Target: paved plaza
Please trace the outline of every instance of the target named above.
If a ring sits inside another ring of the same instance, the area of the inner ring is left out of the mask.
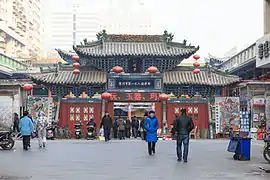
[[[247,180],[269,180],[270,176],[259,169],[259,166],[268,166],[265,162],[261,154],[263,143],[256,141],[252,143],[252,160],[249,162],[241,162],[232,160],[232,154],[226,151],[228,140],[192,140],[190,154],[189,162],[185,164],[176,161],[175,148],[175,141],[159,141],[157,145],[157,153],[153,156],[148,156],[145,142],[138,140],[126,140],[122,141],[116,140],[106,143],[102,141],[68,140],[62,140],[48,141],[49,144],[47,149],[38,149],[37,140],[32,141],[32,148],[29,152],[22,151],[21,142],[17,141],[15,149],[11,151],[0,151],[0,179],[17,180],[84,180],[90,179],[97,180],[155,180],[169,180],[182,179],[193,180],[216,179],[220,180],[235,179],[239,180],[244,178]]]

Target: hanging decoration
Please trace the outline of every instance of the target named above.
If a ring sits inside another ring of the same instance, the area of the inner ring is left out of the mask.
[[[268,73],[263,74],[257,78],[261,79],[260,80],[266,81],[270,81],[270,72],[266,72]]]
[[[104,92],[103,94],[102,92],[101,98],[105,100],[109,100],[112,96],[110,93],[106,92]]]
[[[195,61],[193,64],[193,65],[195,69],[193,71],[194,74],[196,74],[200,73],[200,69],[197,69],[200,67],[200,63],[198,61],[200,57],[199,55],[194,55],[193,57]]]
[[[195,55],[192,57],[196,60],[200,59],[200,56],[199,55]]]
[[[149,67],[149,69],[148,67],[147,72],[152,73],[157,73],[158,71],[157,67],[153,66]]]
[[[79,61],[80,58],[78,57],[80,56],[74,55],[73,54],[72,59],[75,61]]]
[[[193,70],[193,73],[196,74],[200,73],[200,69],[197,68]]]
[[[118,73],[116,74],[123,72],[123,68],[119,66],[114,66],[116,67],[113,67],[112,71],[115,73]]]
[[[75,61],[77,61],[73,63],[73,68],[74,66],[73,73],[74,74],[80,74],[80,70],[78,68],[80,67],[80,63],[78,62],[80,58],[78,57],[80,56],[74,55],[73,54],[72,59]]]
[[[81,92],[83,93],[78,97],[80,98],[84,98],[82,99],[86,98],[90,98],[89,97],[85,92]]]
[[[71,91],[69,94],[64,97],[66,98],[75,98],[75,96]]]
[[[163,93],[164,94],[160,94],[159,96],[159,100],[163,101],[167,101],[169,97],[168,95]]]
[[[27,91],[31,91],[33,89],[33,85],[31,84],[25,84],[23,87],[24,90]]]
[[[73,62],[73,67],[78,69],[80,67],[80,63],[76,62],[74,64]]]
[[[79,74],[80,72],[80,70],[78,69],[74,69],[73,72],[73,74]]]

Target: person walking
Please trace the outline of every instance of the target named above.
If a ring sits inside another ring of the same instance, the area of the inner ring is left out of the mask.
[[[139,122],[136,116],[135,115],[132,119],[132,127],[133,137],[136,139],[138,135]]]
[[[181,111],[182,115],[176,118],[176,120],[174,123],[174,128],[173,132],[176,133],[177,133],[177,149],[176,147],[178,161],[182,161],[182,156],[184,161],[186,164],[187,162],[189,147],[189,135],[192,130],[193,130],[194,126],[194,124],[191,117],[187,116],[186,111],[187,110],[183,108]],[[182,143],[184,146],[184,150],[182,155],[182,153]]]
[[[106,142],[110,140],[110,132],[113,125],[112,123],[112,119],[109,114],[108,112],[105,112],[104,118],[103,116],[100,126],[101,129],[103,126],[104,131],[105,141]]]
[[[117,139],[118,135],[118,123],[116,118],[114,121],[113,129],[114,133],[114,139]]]
[[[128,119],[126,119],[125,128],[126,137],[129,138],[130,138],[131,134],[130,132],[132,124],[130,120]]]
[[[28,116],[28,112],[26,110],[23,114],[23,118],[21,119],[19,123],[19,127],[23,140],[23,149],[27,151],[30,144],[30,137],[31,135],[34,131],[34,126],[31,120]]]
[[[141,136],[142,140],[146,140],[146,129],[144,127],[144,123],[148,117],[148,112],[145,112],[144,116],[141,121],[140,123],[141,131]]]
[[[46,136],[48,124],[49,124],[48,121],[47,117],[45,116],[45,112],[42,111],[41,110],[37,119],[37,127],[38,141],[39,147],[42,148],[42,147],[45,148],[46,144]]]
[[[13,128],[13,132],[15,133],[19,133],[19,120],[20,122],[19,117],[17,113],[14,113],[14,117]]]
[[[119,138],[120,140],[125,139],[125,123],[123,119],[119,116],[118,121],[117,119],[118,126],[118,130]]]
[[[146,119],[144,123],[144,127],[146,130],[147,131],[146,136],[146,142],[148,142],[148,151],[149,155],[155,154],[155,147],[157,140],[158,121],[156,117],[155,116],[155,112],[151,110],[150,112],[149,110],[149,117],[147,118]]]

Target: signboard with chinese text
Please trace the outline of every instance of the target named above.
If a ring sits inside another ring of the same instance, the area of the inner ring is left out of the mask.
[[[133,87],[140,89],[144,89],[148,88],[153,89],[155,88],[155,80],[153,79],[145,79],[147,80],[142,79],[134,80],[116,79],[115,82],[115,87],[118,89],[122,89],[135,88]]]
[[[112,74],[108,74],[108,78],[107,89],[110,92],[121,92],[130,91],[134,92],[142,90],[142,91],[149,92],[161,92],[163,83],[162,82],[162,75],[160,74],[140,74],[136,73],[132,74],[120,74],[110,73]]]
[[[266,68],[270,67],[270,34],[268,34],[261,38],[262,39],[257,40],[256,45],[256,67]]]
[[[265,104],[265,99],[263,98],[253,98],[253,106],[264,106]]]
[[[120,102],[127,101],[140,101],[140,102],[144,101],[144,102],[148,101],[152,102],[159,101],[159,94],[161,93],[153,92],[111,92],[112,97],[111,98],[110,100],[113,101],[122,101]]]

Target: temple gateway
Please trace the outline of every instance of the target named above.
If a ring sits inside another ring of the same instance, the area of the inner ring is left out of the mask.
[[[196,127],[198,137],[207,138],[209,130],[210,115],[209,107],[215,96],[225,96],[229,95],[228,88],[239,82],[239,77],[228,75],[213,69],[208,66],[204,67],[199,67],[200,70],[195,72],[193,67],[179,67],[178,65],[185,59],[189,58],[197,52],[199,47],[188,45],[186,39],[181,42],[173,42],[173,36],[165,31],[163,35],[143,35],[107,34],[105,30],[97,34],[97,41],[89,42],[85,39],[81,44],[73,47],[74,52],[68,52],[57,48],[58,53],[68,64],[58,64],[56,68],[43,69],[41,74],[32,74],[31,77],[37,86],[34,88],[46,87],[53,96],[59,97],[60,106],[59,113],[59,118],[60,126],[67,126],[72,133],[74,124],[79,123],[84,123],[83,130],[85,133],[86,124],[89,119],[93,117],[98,125],[104,112],[108,111],[110,115],[116,118],[119,116],[130,118],[130,115],[143,116],[144,112],[154,108],[159,122],[159,128],[166,130],[170,128],[175,116],[179,114],[181,108],[186,108],[188,113],[192,118]],[[99,99],[102,93],[103,99]],[[159,94],[163,94],[162,99]]]

